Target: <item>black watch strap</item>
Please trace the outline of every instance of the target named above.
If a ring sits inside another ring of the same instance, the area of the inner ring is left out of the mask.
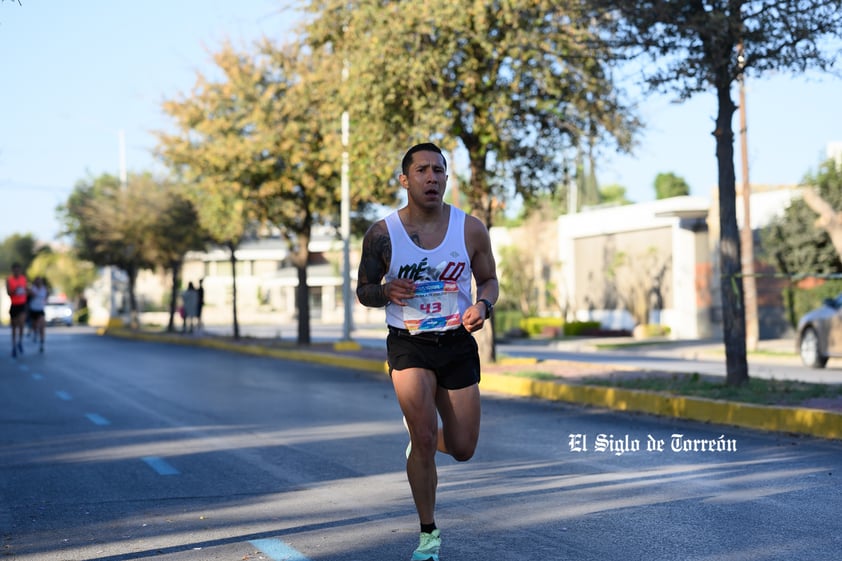
[[[481,298],[477,300],[478,303],[481,302],[485,304],[486,308],[486,319],[490,318],[491,317],[493,312],[494,306],[489,300],[484,298]]]

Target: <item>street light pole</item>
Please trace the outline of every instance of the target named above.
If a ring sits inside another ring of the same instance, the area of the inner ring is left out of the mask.
[[[757,350],[759,339],[759,328],[757,292],[754,263],[754,248],[750,209],[751,191],[749,175],[746,110],[745,77],[742,73],[739,78],[739,107],[742,171],[743,226],[741,232],[741,250],[746,338],[746,349],[752,351]],[[739,62],[741,66],[745,63],[742,42],[739,47]]]
[[[107,323],[107,327],[120,327],[122,323],[117,310],[116,270],[114,265],[108,266],[110,297],[110,304],[109,319]],[[127,173],[125,135],[125,131],[121,128],[118,132],[119,166],[119,177],[121,190],[125,190],[127,186]]]

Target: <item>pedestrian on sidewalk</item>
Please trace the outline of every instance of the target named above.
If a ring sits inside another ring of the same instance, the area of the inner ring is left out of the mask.
[[[388,329],[387,350],[390,375],[410,438],[406,466],[408,480],[420,522],[419,546],[412,554],[411,560],[439,561],[441,535],[435,520],[437,478],[436,451],[448,454],[458,461],[467,461],[473,456],[478,440],[480,424],[480,364],[477,344],[471,333],[480,329],[491,314],[499,289],[489,232],[481,221],[444,202],[443,198],[447,181],[446,162],[441,150],[431,142],[412,146],[404,156],[399,181],[407,193],[407,204],[371,226],[364,237],[358,277],[357,295],[360,302],[368,307],[384,307]],[[471,299],[472,276],[477,286],[477,301]]]
[[[182,295],[183,317],[183,327],[182,331],[192,333],[194,329],[196,320],[198,313],[198,293],[192,281],[188,283],[188,287]]]
[[[199,281],[197,292],[197,315],[196,317],[197,329],[200,333],[203,329],[203,323],[202,316],[204,305],[204,288],[203,283],[204,279],[202,277]]]

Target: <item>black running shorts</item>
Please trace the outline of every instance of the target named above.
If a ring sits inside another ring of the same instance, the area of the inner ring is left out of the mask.
[[[9,310],[10,318],[14,319],[20,316],[25,316],[27,312],[27,308],[26,304],[22,304],[16,305],[11,305]]]
[[[387,352],[390,374],[394,370],[404,370],[410,368],[423,368],[435,373],[438,385],[446,389],[462,389],[480,382],[480,364],[477,344],[473,336],[461,326],[451,331],[422,333],[412,335],[408,331],[390,326],[387,341]]]

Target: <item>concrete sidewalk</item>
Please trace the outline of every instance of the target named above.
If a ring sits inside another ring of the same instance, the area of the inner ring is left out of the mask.
[[[806,435],[829,439],[842,439],[842,412],[800,407],[770,406],[670,395],[660,393],[572,383],[562,378],[551,380],[540,380],[504,373],[495,373],[492,368],[484,372],[481,384],[483,390],[502,394],[565,402],[620,411],[642,413],[758,430]],[[229,351],[291,360],[312,362],[386,375],[385,352],[381,349],[356,345],[344,345],[338,340],[333,344],[322,342],[305,349],[298,348],[288,342],[256,338],[242,339],[235,341],[228,337],[157,333],[119,328],[102,330],[104,335],[133,339],[214,348]],[[707,353],[724,352],[721,344],[702,342],[698,344],[665,341],[663,345],[672,345],[671,352]],[[761,348],[784,349],[788,343],[783,340],[769,343]],[[578,341],[580,345],[597,343]]]

